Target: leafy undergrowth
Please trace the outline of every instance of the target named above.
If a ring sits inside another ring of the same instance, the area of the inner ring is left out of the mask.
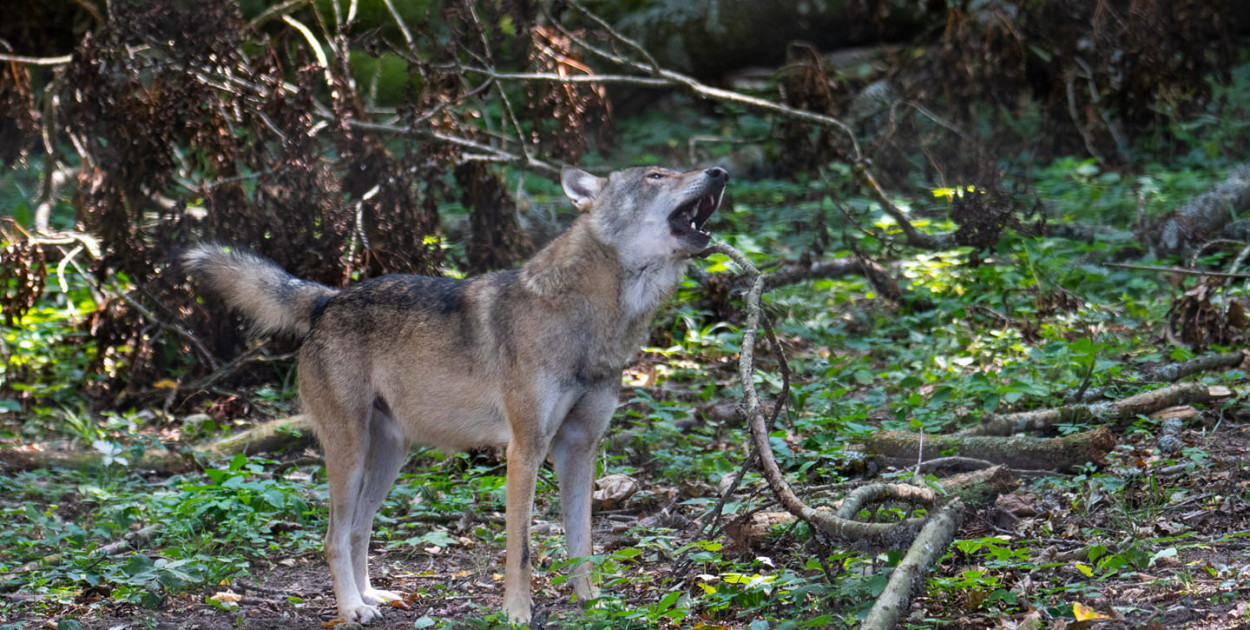
[[[863,477],[918,482],[908,470],[881,469],[856,449],[857,438],[882,428],[945,433],[976,423],[983,414],[1055,407],[1074,392],[1103,387],[1115,398],[1146,390],[1145,371],[1195,354],[1164,340],[1169,308],[1195,281],[1102,264],[1136,255],[1129,241],[1083,243],[1007,231],[993,250],[899,254],[898,227],[870,198],[835,198],[833,191],[851,188],[849,173],[834,167],[814,181],[736,181],[713,230],[764,267],[814,253],[890,260],[911,298],[892,304],[859,276],[776,288],[765,299],[793,378],[770,444],[799,494],[815,505],[833,503]],[[137,462],[152,450],[178,442],[189,445],[288,408],[291,392],[259,388],[216,399],[203,409],[87,413],[78,380],[94,349],[73,346],[74,327],[94,308],[87,289],[71,275],[49,291],[20,328],[4,327],[5,345],[18,350],[4,368],[11,387],[39,404],[1,401],[5,449],[95,450],[104,466],[89,473],[58,469],[0,475],[0,628],[149,627],[230,628],[312,627],[334,616],[329,575],[319,547],[325,524],[325,476],[313,453],[297,451],[201,462],[202,470],[177,475],[145,473]],[[869,608],[900,556],[832,548],[802,524],[781,516],[766,485],[751,471],[712,523],[706,516],[750,452],[747,432],[733,413],[741,315],[731,301],[712,299],[713,280],[733,273],[731,262],[705,259],[658,322],[648,349],[627,372],[621,408],[605,446],[601,475],[628,475],[639,491],[597,509],[595,566],[604,595],[589,610],[570,602],[552,474],[541,475],[533,552],[536,612],[547,628],[853,628]],[[904,620],[909,627],[1054,629],[1062,621],[1147,628],[1235,628],[1250,625],[1250,415],[1235,397],[1188,414],[1175,450],[1161,447],[1161,419],[1141,417],[1114,427],[1119,446],[1106,462],[1070,475],[1024,470],[1018,490],[968,514],[953,546]],[[502,628],[503,464],[498,452],[442,455],[423,451],[413,457],[375,524],[372,570],[379,587],[410,593],[409,610],[389,610],[380,628]],[[1137,209],[1157,217],[1220,179],[1231,163],[1218,159],[1146,167],[1132,177],[1069,158],[1028,173],[1057,218],[1132,228]],[[760,348],[756,386],[771,400],[784,379],[776,351]],[[923,223],[947,198],[897,199],[925,230],[953,230],[953,226]],[[1190,378],[1245,390],[1245,367]],[[653,141],[656,161],[686,145],[659,133]],[[1221,300],[1245,299],[1244,285],[1226,285]]]

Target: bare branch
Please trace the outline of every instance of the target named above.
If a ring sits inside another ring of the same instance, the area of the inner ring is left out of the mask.
[[[650,68],[653,75],[658,76],[661,69],[659,64],[645,48],[632,39],[620,33],[604,20],[584,7],[575,0],[566,0],[567,3],[614,38],[627,46],[644,59],[646,63]]]
[[[307,5],[310,0],[286,0],[286,1],[267,9],[248,23],[252,29],[256,29],[262,25],[270,21],[284,16]]]
[[[352,127],[374,132],[422,137],[459,146],[471,150],[481,152],[476,156],[466,156],[466,159],[474,159],[506,163],[552,176],[559,175],[560,168],[531,156],[518,156],[509,152],[469,139],[445,134],[430,130],[419,129],[408,126],[401,126],[348,119],[347,124]]]
[[[861,626],[865,630],[889,630],[895,627],[905,611],[909,608],[913,593],[921,589],[928,571],[942,557],[953,540],[962,522],[963,505],[961,500],[956,499],[939,510],[923,527],[909,551],[891,573],[886,588],[881,594]]]
[[[1233,273],[1167,266],[1161,266],[1141,265],[1125,263],[1115,263],[1107,262],[1103,266],[1118,268],[1141,270],[1165,273],[1173,273],[1185,275],[1192,275],[1234,279],[1250,279],[1250,273]]]
[[[0,62],[7,62],[41,66],[55,66],[68,64],[72,59],[72,55],[67,55],[55,57],[32,57],[0,53]]]
[[[701,98],[744,105],[760,111],[827,128],[834,128],[843,132],[852,147],[855,162],[862,160],[862,153],[854,134],[848,125],[833,117],[794,108],[763,99],[709,86],[687,75],[631,60],[595,45],[576,35],[548,14],[549,18],[559,31],[583,48],[610,61],[652,74],[653,78],[665,79],[673,86],[684,87]],[[621,35],[614,34],[619,40],[631,42],[633,46],[639,46]]]

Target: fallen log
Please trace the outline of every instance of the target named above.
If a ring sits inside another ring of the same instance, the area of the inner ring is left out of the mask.
[[[890,630],[896,627],[904,612],[908,610],[914,593],[923,591],[928,571],[942,557],[953,540],[962,522],[964,504],[956,498],[928,520],[903,559],[891,573],[885,589],[880,595],[861,626],[862,630]]]
[[[240,453],[251,454],[303,447],[312,443],[313,433],[309,418],[302,414],[287,418],[269,421],[242,432],[224,438],[203,448],[202,452],[214,458],[231,457]],[[59,451],[16,449],[0,449],[0,472],[13,472],[57,468],[76,470],[91,470],[104,468],[108,465],[104,454],[96,451]],[[162,449],[146,450],[137,461],[127,462],[126,468],[151,471],[163,474],[181,474],[199,470],[201,466],[192,454]]]
[[[1138,235],[1140,241],[1148,243],[1156,257],[1187,256],[1199,245],[1219,236],[1224,228],[1240,213],[1250,208],[1250,165],[1243,164],[1233,169],[1226,179],[1184,205],[1174,210],[1160,220],[1145,227]]]
[[[1000,464],[986,469],[961,473],[938,481],[945,493],[961,499],[966,506],[973,509],[990,505],[1001,495],[1014,490],[1021,483],[1010,466]]]
[[[1111,421],[1124,420],[1173,406],[1208,402],[1213,397],[1207,386],[1200,383],[1185,383],[1172,385],[1132,396],[1118,401],[1071,405],[1049,409],[1001,415],[987,414],[982,424],[961,431],[956,435],[961,438],[976,436],[1007,436],[1029,431],[1041,431],[1050,429],[1060,424],[1094,421]],[[960,453],[966,456],[972,456],[967,453]],[[1029,467],[1016,464],[1022,468]]]
[[[204,451],[210,455],[220,457],[234,456],[240,453],[251,454],[301,448],[313,443],[313,433],[310,417],[300,414],[286,418],[268,421],[241,432],[224,438],[208,446]]]
[[[1248,359],[1244,350],[1230,353],[1199,356],[1182,362],[1163,365],[1145,372],[1139,383],[1157,383],[1174,382],[1201,372],[1235,368],[1243,364]],[[1080,396],[1079,402],[1090,402],[1104,398],[1109,390],[1115,389],[1113,385],[1090,388]],[[1065,400],[1073,400],[1077,397],[1074,392],[1065,397]]]
[[[106,463],[105,455],[95,451],[54,451],[15,449],[2,449],[0,453],[0,472],[6,473],[58,468],[73,470],[93,470],[105,468],[110,464]],[[127,462],[126,467],[131,469],[149,471],[165,474],[182,474],[197,470],[201,467],[190,454],[159,449],[147,451],[135,462]]]
[[[953,452],[964,457],[979,459],[1022,469],[1053,470],[1061,472],[1073,472],[1079,467],[1089,462],[1100,463],[1103,457],[1115,447],[1116,442],[1111,432],[1104,427],[1095,430],[1057,438],[1037,438],[1024,436],[1008,437],[968,435],[933,435],[896,431],[881,431],[868,436],[863,441],[864,446],[877,454],[881,463],[898,467],[910,467],[921,461],[945,456]]]

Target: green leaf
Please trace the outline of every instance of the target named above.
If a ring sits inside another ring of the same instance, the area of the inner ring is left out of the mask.
[[[1176,547],[1169,547],[1154,554],[1150,559],[1148,563],[1148,567],[1153,567],[1158,559],[1163,558],[1172,558],[1178,556],[1178,551]]]
[[[666,611],[673,607],[681,595],[681,591],[674,591],[667,594],[657,605],[657,609],[661,611]]]

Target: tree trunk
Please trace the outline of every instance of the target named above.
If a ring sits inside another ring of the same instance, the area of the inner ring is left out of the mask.
[[[846,0],[662,0],[652,8],[625,16],[618,23],[618,29],[644,46],[661,65],[703,78],[716,78],[730,70],[750,66],[780,66],[785,60],[787,45],[794,41],[803,41],[825,50],[889,41],[909,41],[925,27],[925,3],[891,0],[868,5],[880,5],[872,15],[863,10],[864,3]]]

